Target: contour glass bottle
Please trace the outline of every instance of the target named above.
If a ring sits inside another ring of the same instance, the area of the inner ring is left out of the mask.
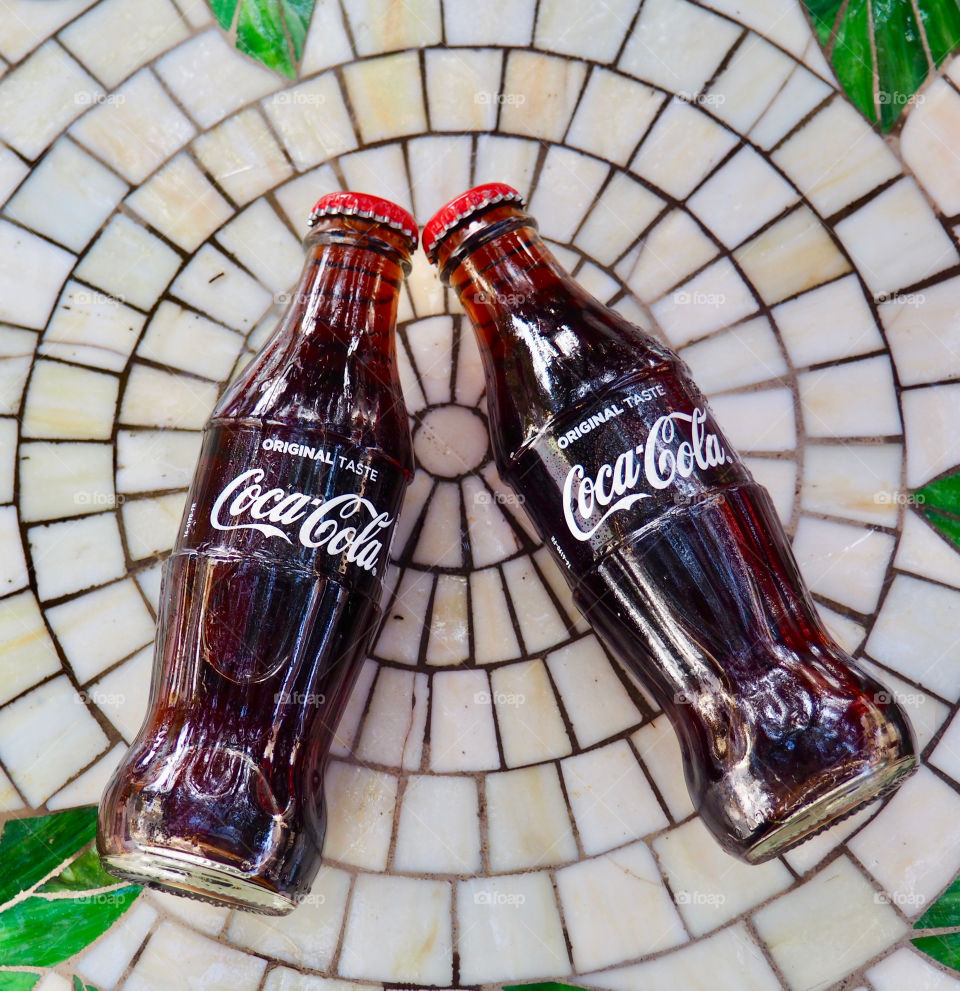
[[[917,766],[909,720],[880,684],[860,670],[824,630],[767,492],[754,481],[713,419],[709,407],[679,356],[589,295],[571,279],[544,245],[516,190],[496,182],[471,190],[444,207],[424,228],[423,246],[459,297],[475,329],[482,355],[494,456],[502,478],[523,499],[526,511],[564,571],[578,606],[613,653],[645,682],[679,735],[689,792],[704,822],[728,851],[753,864],[765,861],[894,787]]]
[[[323,771],[332,736],[379,617],[379,596],[394,524],[412,469],[412,448],[396,366],[395,327],[399,291],[418,232],[410,215],[390,202],[355,193],[334,193],[319,200],[310,218],[306,263],[292,301],[272,337],[225,394],[208,422],[177,545],[164,568],[153,680],[147,720],[109,783],[100,806],[98,848],[107,870],[123,878],[270,914],[284,914],[307,892],[318,870],[324,830]]]

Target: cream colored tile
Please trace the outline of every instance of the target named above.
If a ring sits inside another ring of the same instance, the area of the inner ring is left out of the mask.
[[[492,770],[500,766],[493,716],[493,708],[489,685],[485,671],[441,671],[433,674],[430,737],[430,768],[437,772],[472,771]]]
[[[7,414],[15,414],[19,411],[25,385],[30,372],[38,337],[37,333],[12,327],[0,326],[0,411]],[[12,473],[8,484],[12,485]]]
[[[461,980],[466,983],[488,983],[539,977],[545,974],[562,975],[569,973],[570,965],[552,884],[546,871],[492,878],[474,878],[459,884],[457,890],[458,943]]]
[[[62,138],[53,145],[10,201],[4,211],[7,216],[75,251],[79,251],[86,245],[128,190],[127,184],[85,152],[70,139]]]
[[[32,806],[38,806],[59,787],[107,748],[108,740],[85,706],[79,700],[67,677],[57,677],[7,705],[0,714],[0,758],[20,792]]]
[[[153,645],[148,645],[100,679],[83,693],[85,700],[99,708],[119,731],[127,742],[131,742],[139,730],[146,716],[154,661]]]
[[[396,142],[344,156],[339,163],[347,184],[347,188],[358,190],[376,189],[377,194],[390,200],[410,211],[413,209],[408,178],[402,146]],[[428,265],[422,253],[415,253],[413,260],[416,268],[418,258],[423,258],[423,263]],[[433,280],[437,278],[431,266]],[[418,309],[418,315],[424,315]]]
[[[428,136],[408,141],[407,150],[415,212],[421,223],[425,222],[448,201],[470,186],[472,139],[467,136]]]
[[[580,746],[587,747],[616,734],[641,721],[640,715],[597,640],[592,634],[547,655],[546,662],[558,690]]]
[[[181,272],[170,288],[171,294],[220,322],[239,330],[249,330],[274,301],[268,290],[242,270],[219,251],[208,244],[202,247]]]
[[[400,767],[403,760],[404,753],[414,727],[417,701],[426,706],[426,684],[421,685],[419,693],[415,683],[418,678],[413,672],[383,667],[379,673],[363,724],[363,730],[359,742],[355,747],[356,756],[362,761],[392,767]]]
[[[352,108],[359,125],[363,143],[369,143],[384,139],[419,133],[427,129],[418,56],[416,52],[404,52],[367,61],[349,64],[344,69],[344,77]]]
[[[826,83],[801,65],[795,65],[793,72],[749,133],[751,140],[761,148],[768,149],[774,146],[833,91]]]
[[[909,572],[960,588],[960,560],[952,543],[946,540],[917,514],[905,512],[894,564],[898,569]]]
[[[141,225],[124,215],[118,214],[111,220],[74,271],[76,277],[106,291],[120,301],[146,310],[150,309],[165,289],[181,265],[181,258],[175,251]]]
[[[438,316],[414,322],[408,325],[406,335],[409,352],[419,374],[419,379],[429,405],[450,402],[449,388],[454,332],[452,317]],[[452,476],[460,475],[465,469],[465,464],[452,464],[446,471],[439,465],[431,465],[430,470],[437,474]],[[442,423],[436,423],[437,415],[451,418],[456,415],[450,410],[441,410],[428,421],[435,424],[437,434],[445,434]]]
[[[836,850],[838,846],[856,832],[876,814],[877,807],[874,802],[848,818],[843,819],[828,829],[815,835],[787,852],[783,858],[799,875],[804,876],[819,865]]]
[[[18,432],[18,422],[12,417],[1,417],[0,422],[0,502],[4,503],[13,502],[17,452]]]
[[[793,393],[788,388],[778,388],[742,394],[732,394],[714,397],[711,401],[711,407],[723,431],[735,449],[742,451],[791,451],[796,445],[796,425]]]
[[[433,874],[474,874],[481,870],[479,811],[476,780],[469,777],[453,776],[417,775],[408,778],[402,798],[393,867],[396,871]]]
[[[200,432],[178,431],[129,431],[119,430],[117,435],[116,470],[117,491],[123,493],[147,492],[186,487],[192,478],[199,454]]]
[[[30,171],[28,165],[11,149],[4,146],[0,148],[0,203],[5,203],[13,192],[20,184]]]
[[[109,97],[87,112],[71,129],[70,134],[133,184],[140,183],[196,134],[194,126],[170,98],[149,69],[142,69]]]
[[[333,760],[327,767],[324,780],[327,814],[327,828],[323,850],[325,858],[367,870],[380,871],[385,869],[392,830],[397,796],[397,779],[393,775]]]
[[[185,502],[185,493],[181,492],[159,497],[124,501],[121,512],[127,549],[132,560],[141,560],[171,550],[178,533]]]
[[[105,937],[84,953],[76,963],[76,970],[86,980],[92,982],[105,991],[112,991],[134,956],[144,942],[157,917],[156,911],[143,901],[137,901],[110,930]]]
[[[358,56],[363,56],[404,49],[413,49],[441,43],[442,36],[440,0],[410,0],[399,7],[389,0],[358,0],[345,8]]]
[[[960,187],[957,180],[957,149],[960,145],[960,95],[941,78],[933,82],[907,116],[901,136],[901,148],[904,160],[944,214],[951,215],[960,212]]]
[[[168,301],[163,301],[153,315],[137,348],[137,356],[218,381],[226,379],[233,368],[243,344],[243,337],[236,332],[220,325],[199,314]]]
[[[113,482],[113,448],[107,444],[67,443],[21,443],[19,451],[20,497],[21,519],[27,522],[101,511],[116,506]]]
[[[548,152],[529,206],[530,213],[539,218],[541,235],[561,242],[569,242],[590,207],[609,172],[609,168],[605,163],[565,148],[554,147]]]
[[[218,243],[225,248],[264,285],[279,295],[285,293],[296,284],[304,262],[303,248],[265,199],[258,199],[221,230],[217,236]]]
[[[446,0],[443,5],[446,43],[450,45],[496,45],[524,47],[531,44],[536,5],[534,0]]]
[[[679,821],[692,814],[694,810],[685,781],[681,753],[675,732],[666,716],[662,715],[635,732],[631,738],[643,762],[661,795],[673,819]]]
[[[96,514],[79,519],[33,527],[28,532],[31,561],[36,575],[37,594],[41,601],[55,599],[83,588],[102,584],[122,577],[126,569],[123,547],[115,513]]]
[[[771,304],[830,281],[850,271],[850,263],[835,245],[826,229],[812,211],[802,206],[774,224],[734,252],[734,257],[751,283],[766,302]]]
[[[772,500],[778,516],[784,526],[788,526],[791,521],[797,486],[797,464],[791,459],[762,457],[742,458],[744,464],[754,477],[757,482],[765,487]]]
[[[427,607],[433,583],[432,575],[428,572],[411,569],[406,571],[399,582],[395,599],[390,603],[389,611],[376,641],[376,655],[385,659],[414,665],[419,657],[419,649],[427,622]]]
[[[901,384],[908,386],[960,376],[960,307],[957,302],[958,279],[952,278],[924,289],[920,292],[897,295],[882,303],[878,308]]]
[[[25,587],[28,583],[27,566],[24,557],[22,541],[20,535],[16,508],[12,506],[0,507],[0,593],[7,594]]]
[[[186,923],[193,929],[210,936],[218,936],[222,931],[228,918],[229,910],[225,907],[190,899],[151,889],[147,889],[144,896],[151,904],[162,909],[165,914]]]
[[[431,131],[448,130],[486,132],[492,130],[496,124],[503,54],[495,49],[429,49],[425,54],[427,97]]]
[[[566,863],[577,859],[577,849],[557,770],[553,763],[487,775],[485,779],[485,801],[488,855],[492,872],[501,872],[520,869],[540,869],[546,866]]]
[[[650,848],[640,842],[615,852],[559,870],[556,875],[556,882],[572,947],[574,965],[580,973],[680,945],[688,940],[676,910],[662,881]]]
[[[382,985],[365,983],[361,984],[335,979],[328,979],[307,974],[281,967],[275,967],[269,972],[262,991],[382,991]]]
[[[910,988],[916,991],[955,991],[960,986],[960,982],[938,967],[925,956],[907,947],[902,947],[869,969],[866,973],[875,991],[900,991],[905,988]]]
[[[69,365],[41,360],[36,362],[26,397],[22,425],[22,436],[33,438],[75,438],[108,439],[111,435],[119,381],[113,376]]]
[[[501,576],[496,567],[470,573],[470,584],[474,639],[474,658],[481,664],[519,657],[520,649],[506,600]]]
[[[368,659],[362,662],[355,684],[349,696],[331,745],[331,753],[342,757],[350,754],[363,718],[371,687],[380,666],[374,661]],[[392,568],[388,568],[388,584]]]
[[[60,664],[55,647],[47,631],[35,597],[32,592],[26,591],[0,600],[0,674],[0,704],[5,703],[43,679],[60,670]]]
[[[266,961],[200,935],[174,922],[164,920],[153,934],[123,986],[124,991],[160,991],[169,986],[170,974],[195,974],[197,982],[210,991],[257,991],[266,967]]]
[[[779,344],[768,320],[763,317],[758,317],[700,342],[681,349],[680,355],[689,366],[699,387],[707,394],[774,379],[786,374],[788,369]]]
[[[190,34],[178,10],[170,0],[161,0],[145,5],[138,0],[106,0],[73,22],[59,34],[60,40],[70,52],[107,87],[113,89],[134,70],[151,61],[162,52],[184,41]]]
[[[490,134],[481,134],[477,139],[474,181],[478,182],[497,181],[505,181],[526,196],[528,194],[534,171],[540,146],[536,141],[517,138],[508,138]]]
[[[529,557],[523,556],[503,564],[503,572],[508,592],[511,598],[527,653],[538,653],[549,649],[568,638],[567,624],[552,601],[544,584],[539,577]]]
[[[642,80],[650,82],[668,91],[691,98],[699,92],[721,63],[741,31],[738,26],[684,0],[648,0],[641,9],[640,16],[627,42],[618,64],[620,68]],[[667,37],[682,37],[685,44],[675,46],[663,44]]]
[[[902,431],[889,359],[883,355],[824,369],[802,373],[798,378],[798,387],[807,434],[814,437],[875,436],[896,435]]]
[[[640,233],[646,229],[666,206],[666,202],[623,173],[617,172],[595,202],[575,238],[575,245],[606,266],[610,265],[626,250],[631,246]]]
[[[345,28],[341,5],[337,3],[324,2],[315,5],[308,27],[300,72],[303,77],[307,77],[339,63],[350,61],[353,55],[350,39]]]
[[[913,180],[906,177],[880,193],[851,215],[837,223],[835,230],[871,290],[876,294],[888,294],[957,264],[957,250],[936,219],[934,214]],[[890,244],[897,244],[897,251],[890,251]]]
[[[752,33],[738,46],[729,64],[712,83],[700,102],[740,134],[746,134],[777,96],[796,66],[796,62],[762,37]]]
[[[873,888],[846,856],[841,856],[811,879],[757,912],[753,917],[758,931],[791,987],[827,987],[854,970],[890,944],[903,933],[905,927],[892,907],[879,901]],[[811,954],[812,946],[818,951]]]
[[[80,805],[96,804],[100,801],[107,784],[119,764],[127,749],[124,744],[118,744],[106,753],[47,800],[45,804],[48,809],[54,810],[74,808]]]
[[[0,81],[0,138],[28,159],[34,159],[72,122],[93,104],[104,98],[102,87],[53,39],[44,44]],[[7,9],[5,19],[15,15]]]
[[[35,3],[31,0],[5,0],[5,15],[0,33],[0,54],[11,62],[17,62],[40,42],[48,38],[66,23],[72,20],[93,4],[96,0],[67,0],[52,5]]]
[[[896,701],[906,713],[915,733],[918,753],[924,750],[947,721],[950,713],[950,707],[936,698],[931,694],[920,690],[915,686],[867,660],[859,658],[857,664],[876,678],[883,687],[886,693]]]
[[[634,265],[618,270],[631,290],[643,301],[654,300],[717,255],[719,249],[705,234],[698,223],[685,210],[675,209],[666,214],[644,238],[642,249]]]
[[[460,664],[468,657],[467,577],[453,575],[439,575],[437,582],[432,613],[426,658],[427,664],[438,665]]]
[[[960,387],[951,385],[905,391],[900,397],[907,445],[907,485],[912,489],[960,462],[960,436],[954,428],[960,413]]]
[[[348,914],[339,964],[340,975],[353,978],[448,985],[452,977],[451,889],[449,883],[408,878],[359,875]]]
[[[215,384],[183,375],[172,374],[135,361],[128,377],[120,410],[119,422],[124,425],[160,427],[179,429],[201,429],[208,418],[218,397],[218,389]]]
[[[809,445],[805,451],[803,486],[801,492],[801,506],[807,510],[880,525],[896,526],[898,511],[900,479],[902,464],[902,447],[893,444],[841,445]]]
[[[157,72],[183,107],[204,128],[208,128],[243,106],[272,92],[282,85],[282,77],[235,50],[218,30],[213,29],[193,38],[159,60],[156,65]]]
[[[710,0],[707,6],[754,30],[797,57],[804,55],[811,38],[810,28],[802,12],[795,9],[792,5],[784,3],[769,4],[759,0]]]
[[[0,320],[38,329],[44,326],[64,282],[76,259],[74,255],[7,221],[0,220],[0,255],[4,260],[0,268]],[[30,286],[30,292],[23,292],[24,286]]]
[[[496,498],[477,476],[467,476],[462,482],[463,495],[473,566],[481,568],[510,556],[519,550],[520,545],[515,533],[497,502]]]
[[[542,661],[532,660],[496,668],[491,673],[492,696],[506,764],[513,767],[566,756],[572,749],[546,669]]]
[[[503,132],[552,141],[561,140],[569,122],[585,79],[586,69],[582,62],[551,56],[547,56],[531,51],[514,50],[508,54],[502,91],[499,97],[501,104],[498,130]]]
[[[640,4],[638,0],[614,0],[598,6],[589,5],[572,9],[562,0],[545,0],[539,6],[534,41],[536,48],[602,62],[610,62],[615,59],[625,34],[629,29]]]

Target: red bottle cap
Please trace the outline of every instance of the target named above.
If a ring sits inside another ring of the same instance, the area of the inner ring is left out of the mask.
[[[450,201],[438,211],[434,215],[424,226],[422,236],[422,246],[432,264],[436,259],[436,249],[440,241],[451,229],[462,221],[485,207],[503,202],[514,202],[523,207],[523,197],[516,189],[504,183],[494,182],[476,186]]]
[[[399,231],[410,239],[410,252],[416,249],[418,234],[418,226],[409,212],[391,201],[368,194],[349,191],[337,191],[321,197],[314,206],[308,221],[309,226],[313,227],[324,216],[355,216],[384,223],[391,228]]]

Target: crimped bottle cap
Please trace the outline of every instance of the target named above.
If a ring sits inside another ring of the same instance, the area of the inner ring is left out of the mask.
[[[422,236],[422,245],[430,261],[434,263],[436,259],[436,249],[445,235],[459,223],[485,207],[503,202],[514,202],[523,207],[523,197],[516,189],[504,183],[494,182],[476,186],[453,199],[440,209],[434,215],[424,226]]]
[[[391,201],[368,194],[350,191],[337,191],[321,197],[314,206],[308,221],[310,227],[315,226],[322,217],[333,216],[354,216],[383,223],[405,235],[410,240],[409,249],[412,253],[416,248],[418,236],[418,226],[409,212]]]

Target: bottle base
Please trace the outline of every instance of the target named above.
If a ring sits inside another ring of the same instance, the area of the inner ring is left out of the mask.
[[[291,897],[268,887],[253,877],[227,865],[178,851],[142,848],[129,853],[101,855],[103,866],[110,873],[129,881],[190,898],[274,916],[286,915],[296,907],[296,901]]]
[[[917,756],[911,754],[861,774],[831,789],[811,804],[804,807],[782,822],[775,824],[746,849],[740,852],[740,856],[750,864],[759,864],[778,856],[852,815],[871,802],[885,797],[895,790],[903,780],[918,768]]]

